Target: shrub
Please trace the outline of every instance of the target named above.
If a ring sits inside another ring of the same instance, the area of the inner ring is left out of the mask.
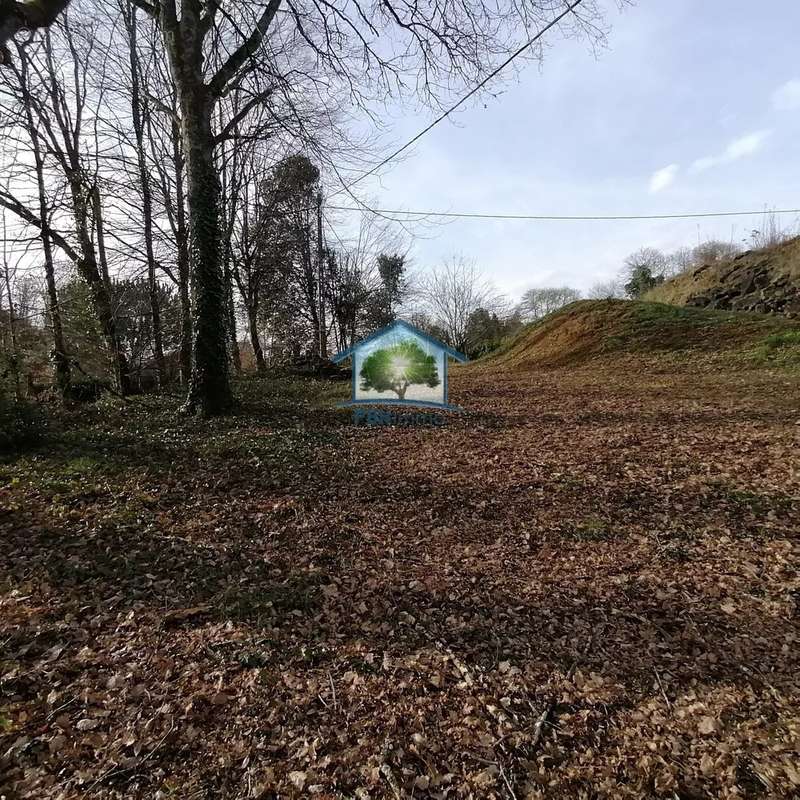
[[[99,400],[104,390],[108,389],[108,383],[102,380],[93,378],[85,378],[85,379],[72,381],[68,389],[68,399],[77,403],[93,403]]]
[[[45,424],[44,416],[39,406],[27,400],[21,399],[17,400],[0,390],[0,452],[7,451],[34,444],[40,440]]]

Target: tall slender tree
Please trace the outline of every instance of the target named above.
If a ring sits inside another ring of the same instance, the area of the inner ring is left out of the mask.
[[[31,152],[33,156],[37,188],[38,210],[40,223],[39,234],[42,245],[47,299],[47,317],[52,330],[53,352],[53,360],[56,386],[62,400],[66,398],[70,382],[70,365],[65,343],[56,283],[50,225],[50,209],[46,192],[42,146],[34,117],[29,87],[28,59],[23,46],[19,46],[19,70],[17,78],[22,95],[22,104],[24,108],[24,125],[30,141]]]
[[[145,137],[150,107],[145,94],[141,89],[141,68],[137,42],[136,6],[127,2],[122,9],[128,40],[128,51],[130,70],[130,86],[131,114],[135,136],[137,165],[142,204],[141,209],[149,291],[154,360],[159,384],[163,382],[165,374],[165,366],[156,261],[154,247],[153,220],[153,203],[150,172],[147,162],[147,151]]]

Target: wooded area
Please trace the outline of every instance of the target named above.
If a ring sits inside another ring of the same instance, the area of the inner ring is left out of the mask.
[[[177,375],[186,388],[186,410],[216,415],[231,406],[230,373],[242,369],[237,323],[247,327],[255,367],[265,367],[265,336],[270,360],[322,358],[391,318],[403,291],[407,248],[402,225],[366,212],[358,235],[340,234],[325,197],[343,196],[361,203],[349,187],[381,152],[370,134],[356,134],[355,119],[375,119],[376,102],[399,92],[434,105],[488,73],[496,62],[567,10],[560,26],[564,35],[602,36],[594,3],[531,2],[494,7],[477,0],[419,6],[385,3],[372,8],[280,2],[226,5],[211,1],[83,0],[73,3],[10,4],[0,28],[9,46],[0,77],[5,161],[12,165],[0,190],[7,228],[5,258],[7,308],[15,303],[11,291],[44,294],[43,321],[59,393],[66,397],[76,379],[110,377],[114,390],[124,395],[145,385],[160,387]],[[101,335],[107,370],[76,358],[78,345],[65,331],[65,319],[78,315]],[[464,345],[465,318],[476,309],[475,303],[441,314]],[[14,368],[35,383],[47,383],[42,362],[21,369],[16,351]],[[43,275],[46,291],[24,283]],[[90,307],[76,307],[84,291]],[[437,287],[430,286],[426,297],[438,299]],[[27,27],[31,35],[9,37]]]

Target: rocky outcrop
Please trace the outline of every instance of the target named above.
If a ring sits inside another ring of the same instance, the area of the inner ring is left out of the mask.
[[[736,257],[725,272],[721,274],[715,287],[690,296],[686,301],[686,305],[736,311],[748,311],[760,313],[775,313],[800,318],[800,285],[785,274],[776,273],[768,256],[754,260],[754,253],[749,251]],[[706,270],[712,269],[712,265],[706,265],[694,271],[692,278],[698,278]]]

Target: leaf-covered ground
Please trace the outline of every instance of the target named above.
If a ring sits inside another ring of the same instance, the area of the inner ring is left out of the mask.
[[[453,371],[451,397],[469,410],[442,429],[355,429],[336,405],[347,385],[275,377],[243,384],[243,409],[230,419],[198,423],[176,418],[176,402],[139,399],[122,408],[108,403],[56,423],[42,446],[0,464],[0,794],[8,798],[780,798],[800,793],[800,580],[800,373],[793,369],[624,353],[577,367],[528,371],[481,364]]]

